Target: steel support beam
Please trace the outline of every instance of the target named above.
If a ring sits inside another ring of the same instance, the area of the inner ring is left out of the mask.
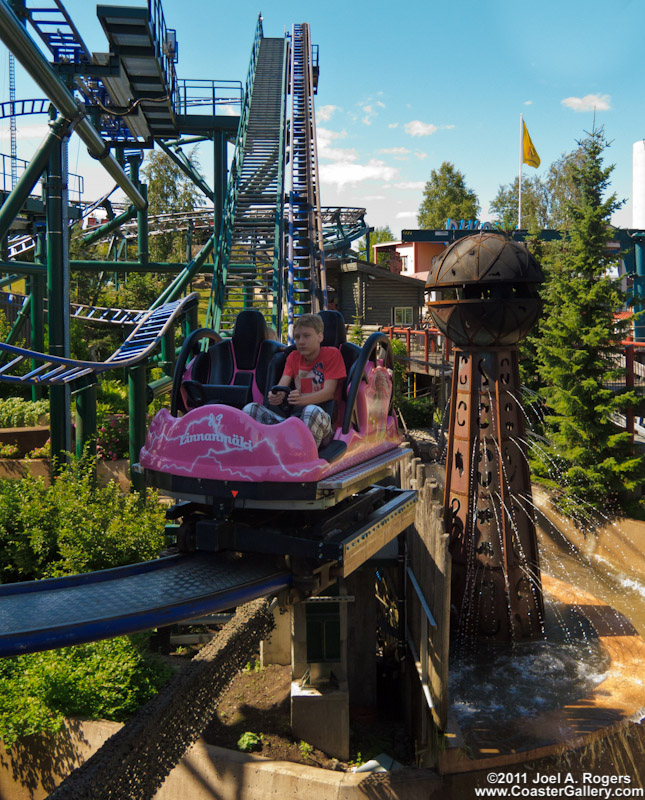
[[[0,38],[22,65],[39,87],[51,100],[61,114],[74,128],[87,147],[90,155],[100,161],[106,170],[138,209],[145,210],[147,202],[128,177],[109,150],[102,138],[78,104],[72,93],[64,84],[52,68],[45,57],[25,30],[17,17],[5,2],[0,2]]]
[[[130,206],[127,210],[122,213],[87,235],[83,237],[83,242],[88,245],[92,245],[108,234],[120,227],[123,223],[130,221],[140,213],[134,206]]]
[[[17,215],[28,198],[32,190],[45,170],[47,166],[51,152],[59,145],[61,138],[67,135],[69,128],[69,122],[61,117],[54,122],[50,123],[51,131],[45,138],[13,189],[0,209],[0,238],[4,238],[12,226]]]
[[[51,150],[45,187],[47,223],[47,276],[49,335],[49,354],[69,358],[70,331],[69,324],[69,268],[67,211],[68,207],[67,186],[67,139],[63,139]],[[71,402],[69,386],[61,385],[50,387],[50,416],[52,468],[54,472],[60,469],[64,460],[64,453],[69,452],[71,448]]]
[[[635,272],[633,276],[633,289],[634,313],[645,312],[645,233],[634,236]],[[634,340],[637,342],[645,342],[645,313],[641,313],[640,317],[636,317],[634,321]]]

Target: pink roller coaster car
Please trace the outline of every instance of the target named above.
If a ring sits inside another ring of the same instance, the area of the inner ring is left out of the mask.
[[[259,312],[249,308],[239,313],[231,339],[223,339],[208,329],[197,330],[187,338],[176,365],[171,411],[161,410],[152,421],[140,459],[149,483],[176,497],[211,504],[223,501],[230,507],[269,508],[279,504],[317,501],[318,507],[332,504],[390,473],[399,456],[401,438],[393,408],[393,355],[388,337],[378,332],[371,335],[362,347],[346,342],[344,318],[338,311],[321,311],[325,328],[323,345],[338,347],[348,370],[339,406],[324,406],[336,424],[332,440],[319,450],[308,427],[297,417],[287,417],[281,424],[267,425],[257,422],[241,410],[248,401],[266,402],[268,390],[279,381],[290,348],[266,337],[266,322]],[[195,353],[201,340],[210,339],[208,350]]]

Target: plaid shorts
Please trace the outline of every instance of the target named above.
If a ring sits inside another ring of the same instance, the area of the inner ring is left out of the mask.
[[[315,440],[318,449],[323,440],[332,433],[332,425],[330,416],[321,408],[316,405],[308,405],[294,410],[292,416],[298,416],[309,428]],[[246,405],[242,410],[261,424],[276,424],[282,422],[286,418],[263,405],[254,402]]]

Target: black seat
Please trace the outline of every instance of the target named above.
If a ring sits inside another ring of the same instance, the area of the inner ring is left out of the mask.
[[[254,383],[261,393],[265,394],[269,364],[274,355],[285,347],[281,343],[267,338],[267,325],[263,316],[257,309],[244,309],[237,315],[232,337],[212,345],[207,352],[198,354],[191,365],[191,380],[182,382],[189,408],[208,404],[221,403],[240,408],[253,400],[253,389]]]
[[[324,333],[323,346],[330,346],[337,347],[340,351],[345,365],[347,377],[343,382],[342,393],[343,399],[346,399],[347,391],[351,368],[358,358],[361,349],[358,345],[346,341],[346,328],[344,319],[340,311],[330,310],[320,312],[324,325]]]

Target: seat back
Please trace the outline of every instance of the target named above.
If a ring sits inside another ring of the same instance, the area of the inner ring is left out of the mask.
[[[257,309],[244,309],[237,316],[231,340],[235,360],[236,370],[251,371],[255,369],[261,344],[267,339],[267,329],[266,322],[262,314]]]
[[[285,347],[281,343],[267,338],[267,325],[263,316],[257,309],[245,309],[238,314],[231,338],[220,341],[210,347],[207,353],[199,353],[191,363],[187,383],[200,386],[188,386],[185,396],[187,408],[210,403],[225,403],[240,408],[250,401],[261,402],[266,389],[268,366],[273,355]]]

